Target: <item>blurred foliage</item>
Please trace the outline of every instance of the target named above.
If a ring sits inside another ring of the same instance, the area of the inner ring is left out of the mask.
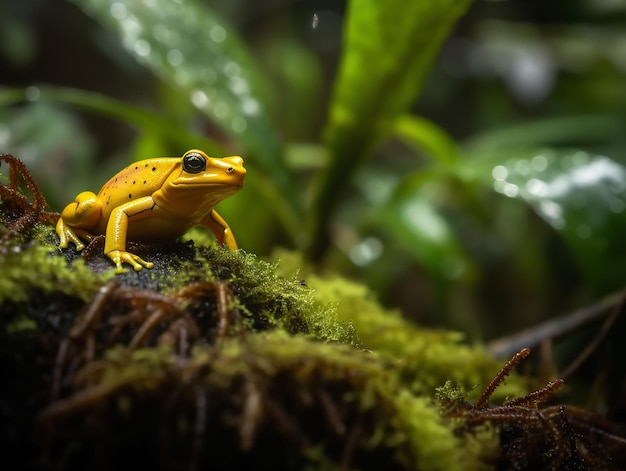
[[[626,65],[624,2],[471,2],[463,0],[405,2],[365,0],[342,2],[291,2],[130,0],[124,1],[88,0],[19,2],[0,0],[0,151],[13,153],[25,161],[57,211],[83,189],[95,190],[125,163],[157,155],[178,155],[195,146],[215,155],[242,154],[249,170],[245,190],[219,205],[243,249],[265,256],[281,245],[302,250],[316,265],[366,280],[384,301],[424,323],[460,328],[477,337],[491,337],[516,329],[622,286],[626,254],[620,245],[626,226],[624,134],[626,97],[622,90]]]

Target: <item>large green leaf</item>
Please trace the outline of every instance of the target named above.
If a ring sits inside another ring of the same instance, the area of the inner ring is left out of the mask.
[[[343,53],[339,75],[335,87],[326,134],[326,140],[332,150],[341,149],[341,141],[357,139],[363,143],[358,147],[366,148],[386,136],[393,119],[408,108],[414,101],[421,87],[422,80],[441,44],[456,20],[468,7],[470,0],[416,0],[408,2],[403,0],[352,0],[349,5]]]
[[[324,134],[324,140],[332,155],[331,165],[321,187],[316,214],[318,221],[316,239],[321,240],[332,209],[342,186],[375,145],[388,136],[396,117],[407,110],[414,103],[422,84],[423,79],[436,53],[457,19],[470,4],[470,0],[415,0],[411,1],[395,0],[352,0],[349,5],[345,29],[344,49]],[[319,241],[313,255],[318,256],[323,250],[323,242]]]
[[[184,2],[172,0],[130,0],[114,2],[107,0],[72,0],[99,22],[109,27],[116,33],[127,50],[162,79],[181,91],[183,97],[221,126],[223,130],[246,147],[247,158],[253,158],[270,175],[282,194],[292,203],[297,202],[295,189],[282,160],[281,146],[275,129],[272,124],[264,98],[267,94],[262,77],[237,34],[203,2],[189,0]]]
[[[512,198],[518,198],[526,202],[549,224],[562,235],[586,275],[596,289],[603,291],[623,287],[626,262],[626,250],[624,246],[624,235],[626,231],[626,167],[606,156],[591,154],[580,150],[570,151],[547,151],[519,153],[494,166],[491,173],[493,186],[496,191]]]

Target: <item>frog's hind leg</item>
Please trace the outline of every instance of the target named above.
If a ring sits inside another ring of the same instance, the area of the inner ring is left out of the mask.
[[[76,197],[74,202],[67,205],[61,214],[61,218],[65,221],[65,224],[73,228],[90,229],[96,226],[100,220],[102,211],[100,201],[94,192],[82,192]]]
[[[95,227],[101,218],[101,205],[96,195],[92,192],[82,192],[76,198],[74,202],[67,205],[64,209],[56,225],[56,231],[60,239],[59,247],[66,248],[70,242],[74,243],[78,251],[82,250],[85,246],[81,240],[91,241],[95,236],[89,230]]]

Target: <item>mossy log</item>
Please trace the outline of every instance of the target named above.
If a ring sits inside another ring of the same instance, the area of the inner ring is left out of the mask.
[[[0,190],[0,363],[4,379],[0,402],[3,461],[17,463],[19,469],[59,470],[86,469],[357,469],[440,470],[505,468],[526,458],[518,443],[509,439],[517,448],[503,449],[502,430],[511,432],[522,407],[539,409],[538,404],[551,390],[514,406],[507,419],[471,406],[478,393],[468,394],[476,385],[485,387],[500,368],[480,345],[468,345],[459,333],[424,329],[405,321],[398,312],[381,307],[364,287],[336,276],[320,276],[301,268],[299,254],[283,252],[280,263],[268,263],[247,252],[216,249],[206,234],[196,230],[184,240],[158,245],[134,245],[132,251],[155,262],[154,269],[115,275],[110,260],[102,254],[102,241],[96,239],[80,254],[72,249],[58,250],[53,225],[55,215],[44,211],[43,197],[35,194],[35,205],[24,198],[13,173]],[[496,383],[484,398],[500,402],[505,396],[524,396],[527,391],[522,378],[514,376],[505,384]],[[534,450],[529,463],[549,464],[561,442],[556,440]],[[612,460],[620,459],[617,443],[605,446]],[[27,171],[7,158],[13,172]],[[546,434],[569,436],[548,426]],[[517,422],[521,434],[531,419]],[[523,442],[533,444],[542,437],[536,434]],[[565,464],[571,452],[556,457]]]

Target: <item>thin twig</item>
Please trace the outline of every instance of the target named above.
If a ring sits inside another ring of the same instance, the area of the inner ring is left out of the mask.
[[[601,327],[592,340],[578,356],[564,370],[560,376],[564,378],[570,375],[586,360],[597,347],[608,332],[623,310],[624,302],[624,296],[622,296],[620,300],[613,308],[608,316],[603,323]]]
[[[545,340],[561,336],[577,329],[601,316],[606,314],[609,309],[622,303],[626,291],[623,290],[607,296],[596,303],[586,307],[576,310],[566,315],[548,321],[528,329],[519,332],[515,334],[491,341],[487,344],[487,348],[495,358],[505,358],[525,347],[535,347]]]

